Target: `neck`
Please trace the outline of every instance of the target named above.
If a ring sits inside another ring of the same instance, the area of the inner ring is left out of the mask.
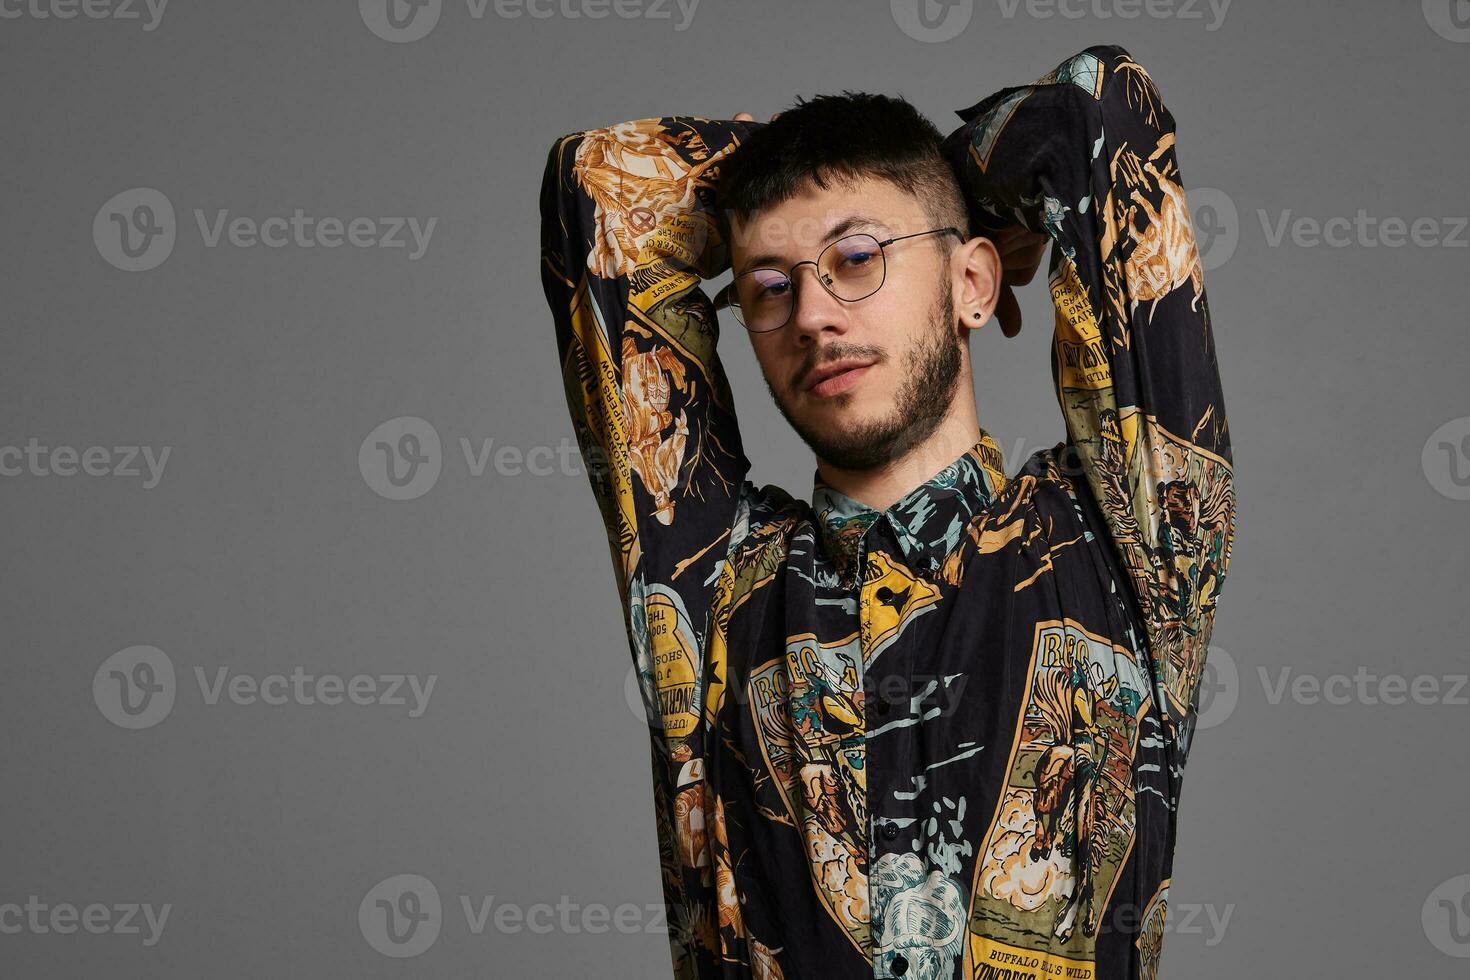
[[[843,470],[818,458],[816,467],[821,479],[833,489],[881,513],[972,448],[981,439],[972,386],[957,385],[957,395],[945,418],[929,437],[898,459],[872,470]]]

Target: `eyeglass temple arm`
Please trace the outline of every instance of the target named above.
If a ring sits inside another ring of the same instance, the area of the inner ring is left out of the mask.
[[[953,233],[963,241],[965,238],[963,234],[959,229],[952,226],[935,229],[895,237],[879,242],[880,248],[901,240],[932,234]]]

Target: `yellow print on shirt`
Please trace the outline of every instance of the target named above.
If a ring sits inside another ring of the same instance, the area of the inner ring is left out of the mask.
[[[972,895],[969,951],[971,978],[1007,976],[1020,978],[1091,977],[1101,917],[1133,845],[1135,804],[1132,771],[1141,719],[1150,700],[1150,685],[1133,652],[1066,619],[1036,623],[1027,690],[1009,760],[1007,782],[979,852]]]
[[[643,587],[641,577],[633,583],[630,602],[637,653],[638,674],[651,725],[660,726],[665,737],[671,740],[682,740],[695,730],[701,711],[701,675],[703,664],[695,629],[681,597],[676,591],[659,584]]]
[[[855,663],[859,655],[857,634],[834,643],[820,643],[812,633],[789,637],[784,657],[769,661],[753,671],[748,682],[749,709],[764,760],[792,825],[800,830],[815,891],[832,920],[847,934],[854,947],[865,952],[871,941],[869,923],[868,852],[865,840],[868,816],[861,684]]]
[[[1056,313],[1055,353],[1059,370],[1059,384],[1064,389],[1109,389],[1113,383],[1106,342],[1071,259],[1063,257],[1049,282]]]
[[[941,598],[937,586],[917,576],[885,552],[876,551],[866,556],[863,581],[859,600],[864,664],[871,665],[916,617],[933,610]]]

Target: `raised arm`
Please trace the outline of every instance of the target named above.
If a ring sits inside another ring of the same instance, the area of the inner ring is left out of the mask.
[[[1142,611],[1164,718],[1179,728],[1187,750],[1216,602],[1228,564],[1235,517],[1231,453],[1199,255],[1175,151],[1175,123],[1147,72],[1120,47],[1098,45],[1068,60],[1033,84],[1003,90],[959,114],[966,122],[946,139],[946,152],[961,178],[978,234],[996,235],[1017,225],[1051,238],[1049,283],[1057,313],[1051,366],[1069,437]]]
[[[730,391],[716,351],[719,329],[710,302],[698,283],[728,267],[728,254],[713,217],[712,182],[715,170],[749,128],[748,124],[678,117],[637,120],[562,137],[549,152],[541,192],[543,286],[552,312],[568,406],[607,530],[620,593],[640,567],[651,581],[670,581],[678,562],[729,529],[739,487],[747,471]]]

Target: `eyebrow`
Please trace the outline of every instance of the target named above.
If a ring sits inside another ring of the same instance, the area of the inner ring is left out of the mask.
[[[841,237],[858,228],[870,228],[884,231],[888,231],[888,226],[876,218],[862,214],[851,214],[841,219],[831,226],[821,240],[824,244]],[[764,253],[757,256],[747,259],[734,274],[738,276],[758,267],[770,267],[778,264],[782,261],[780,256],[770,253]]]

